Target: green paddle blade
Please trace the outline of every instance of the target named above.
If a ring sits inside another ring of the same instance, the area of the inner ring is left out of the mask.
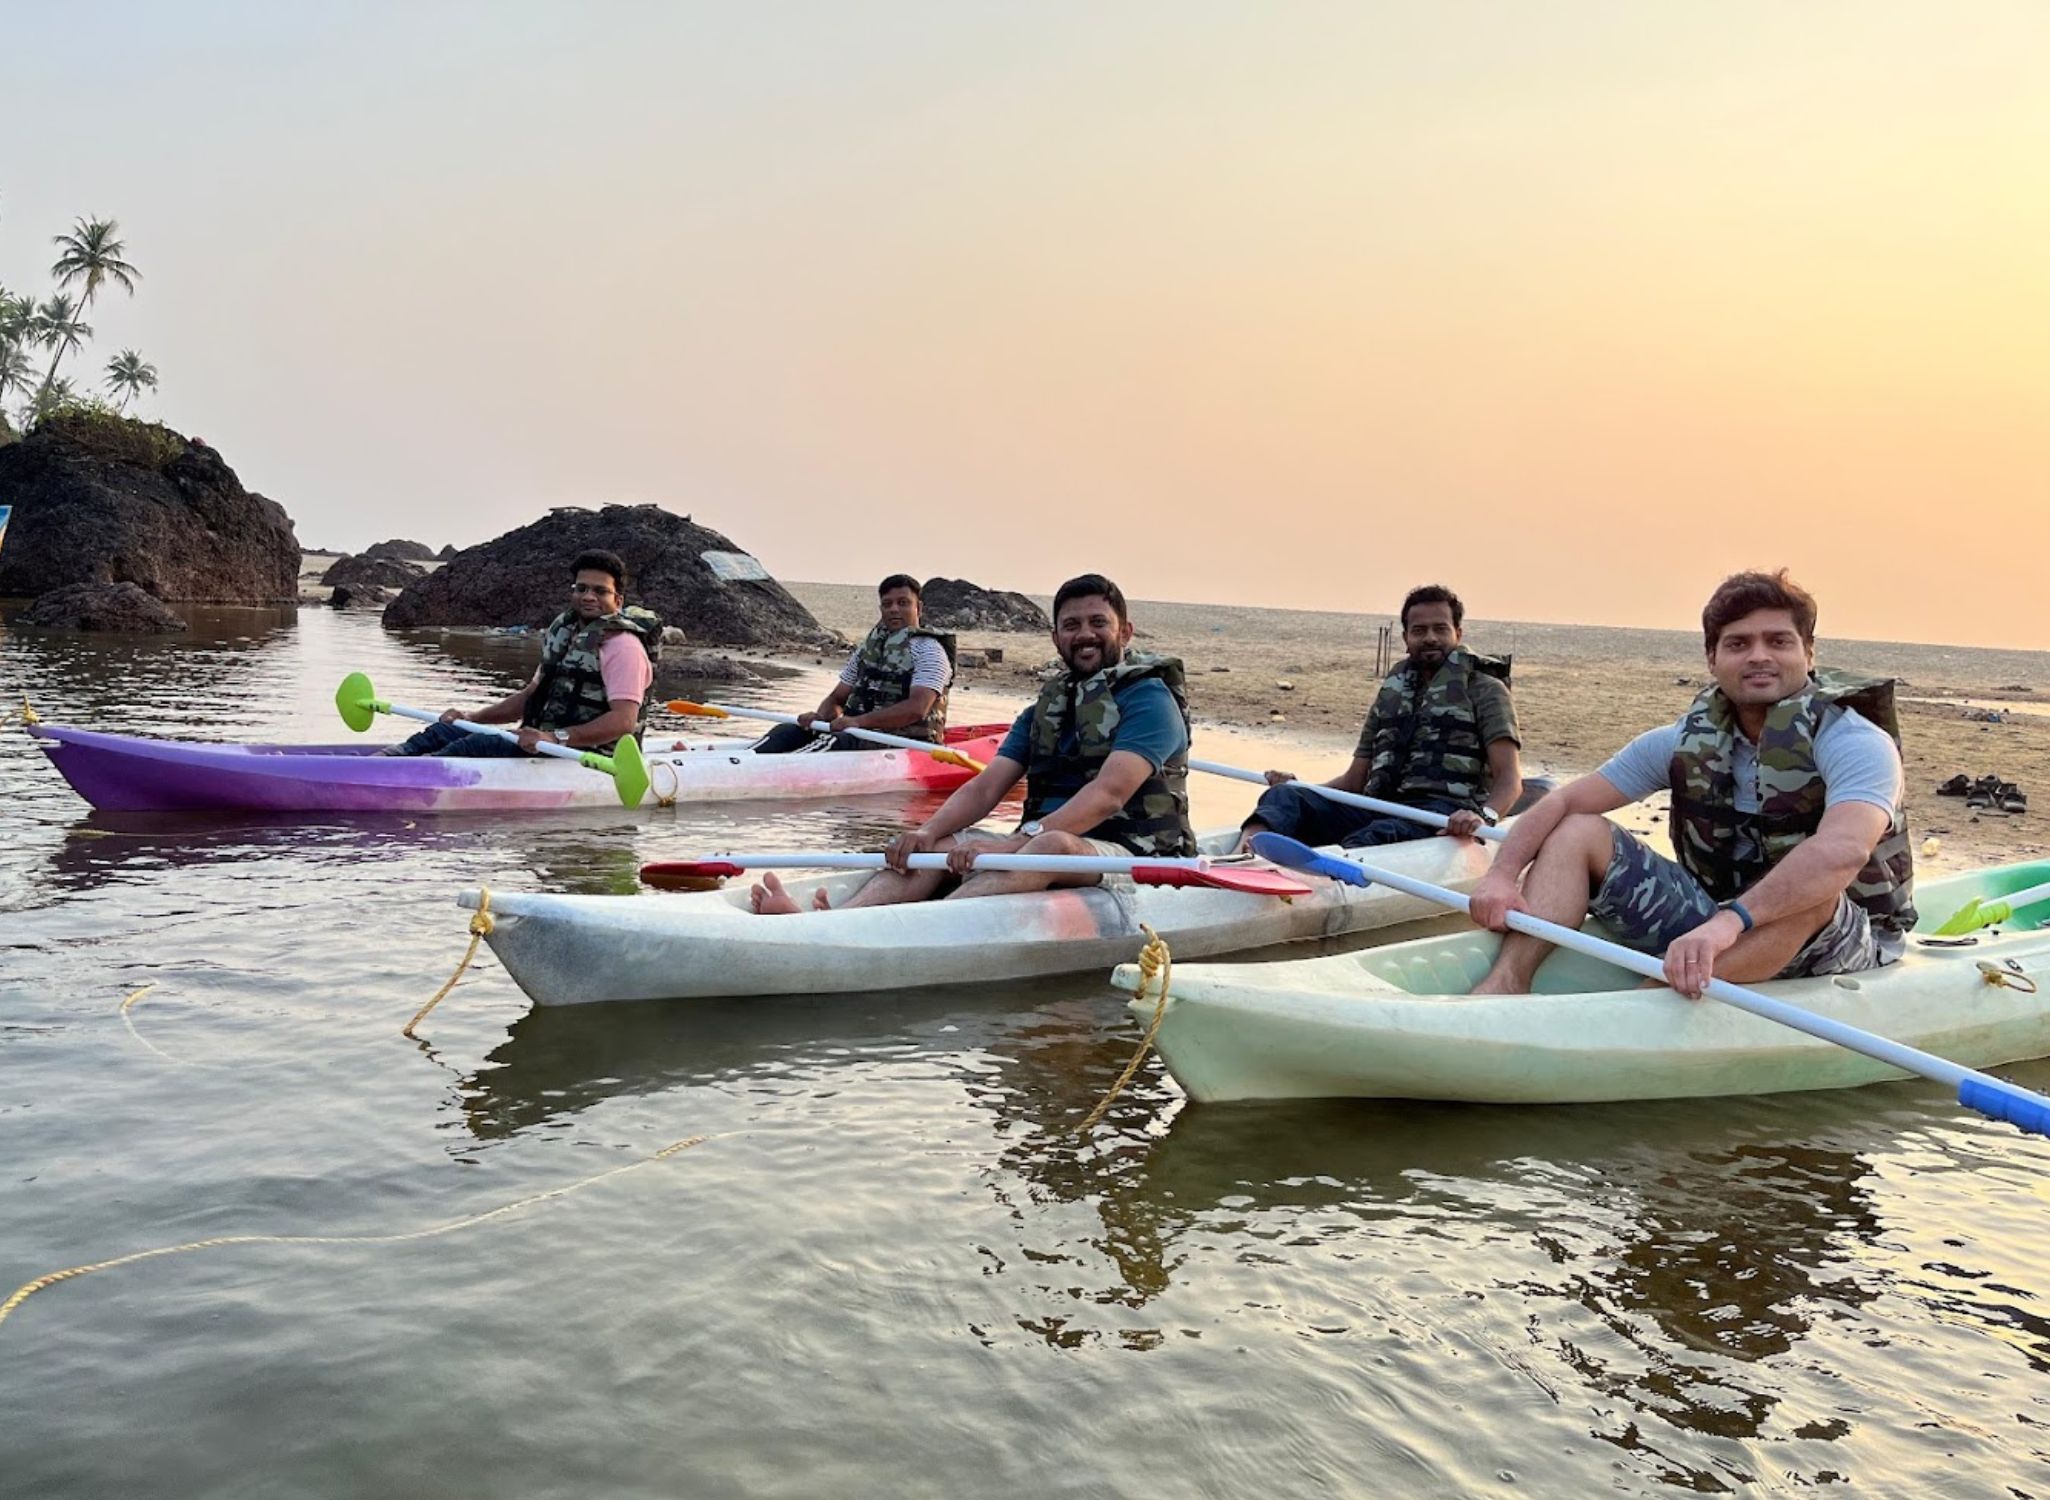
[[[365,673],[355,672],[345,677],[336,692],[335,703],[342,720],[350,730],[359,733],[368,731],[375,719],[378,705],[373,684]]]
[[[639,742],[629,734],[618,742],[611,757],[589,754],[581,757],[582,763],[613,776],[621,804],[629,808],[637,807],[650,788],[650,778]]]
[[[1987,905],[1975,897],[1970,900],[1936,930],[1939,936],[1962,936],[2007,920],[2013,912],[2008,902],[1997,902]]]

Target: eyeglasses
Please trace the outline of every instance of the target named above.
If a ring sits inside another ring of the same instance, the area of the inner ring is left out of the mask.
[[[592,585],[579,582],[572,584],[570,590],[573,595],[589,594],[598,597],[605,597],[611,595],[614,591],[611,585]]]

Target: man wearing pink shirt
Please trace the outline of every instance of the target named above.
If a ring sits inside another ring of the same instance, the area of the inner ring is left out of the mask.
[[[525,687],[479,711],[446,710],[441,721],[382,753],[394,755],[497,756],[532,754],[543,737],[570,748],[608,751],[621,737],[640,734],[653,681],[653,664],[660,647],[661,621],[650,610],[623,604],[625,569],[620,559],[609,551],[588,551],[574,560],[569,606],[542,633],[542,660]],[[452,721],[465,718],[484,724],[520,723],[517,744],[495,734],[456,730]]]

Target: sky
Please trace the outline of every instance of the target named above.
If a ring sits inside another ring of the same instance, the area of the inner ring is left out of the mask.
[[[296,519],[302,543],[354,549],[389,535],[468,545],[566,504],[657,502],[721,531],[783,578],[863,582],[898,570],[1044,593],[1075,572],[1105,571],[1133,597],[1389,612],[1414,582],[1448,582],[1477,617],[1689,628],[1723,573],[1785,564],[1820,597],[1824,635],[2050,648],[2050,4],[1691,0],[1010,3],[416,4],[7,6],[8,89],[0,101],[0,285],[47,295],[50,239],[82,214],[116,217],[143,282],[96,304],[85,375],[134,346],[162,375],[143,413],[205,438]]]

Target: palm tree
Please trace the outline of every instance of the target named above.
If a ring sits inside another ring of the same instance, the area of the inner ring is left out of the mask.
[[[144,361],[137,351],[126,349],[108,363],[104,386],[117,397],[117,411],[124,409],[128,399],[139,396],[146,389],[155,389],[158,383],[158,375],[154,366]]]
[[[0,402],[10,388],[26,390],[31,381],[32,372],[27,348],[35,340],[36,319],[34,301],[26,296],[15,297],[0,287]]]
[[[26,391],[33,382],[34,373],[32,362],[26,350],[15,342],[0,343],[0,402],[10,389]]]
[[[73,233],[52,237],[61,253],[50,269],[60,288],[84,281],[76,316],[82,320],[102,283],[111,280],[133,296],[135,283],[142,273],[122,258],[126,243],[117,238],[119,225],[115,220],[76,219]],[[55,350],[37,403],[47,409],[49,390],[62,356],[78,347],[78,339],[52,344]]]
[[[51,412],[75,399],[73,384],[68,378],[60,378],[52,382],[46,382],[23,412],[25,427],[33,425]]]
[[[57,364],[66,353],[75,352],[92,333],[91,327],[83,322],[70,297],[60,293],[47,300],[34,314],[33,333],[36,341],[53,350],[52,359],[30,410],[39,417],[57,403],[53,395],[59,383],[56,376]]]

